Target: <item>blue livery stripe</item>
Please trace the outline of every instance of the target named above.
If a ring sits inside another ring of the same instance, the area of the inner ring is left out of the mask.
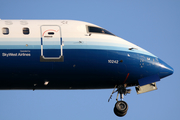
[[[63,49],[85,49],[89,50],[87,49],[103,50],[110,50],[123,51],[133,53],[137,53],[144,54],[149,56],[156,57],[156,56],[148,52],[137,50],[136,49],[130,50],[127,48],[122,47],[108,46],[91,45],[90,45],[65,45],[64,44]],[[23,45],[0,45],[0,49],[41,49],[41,45],[27,45],[29,46]],[[43,49],[58,49],[61,47],[58,45],[45,45],[47,46]]]

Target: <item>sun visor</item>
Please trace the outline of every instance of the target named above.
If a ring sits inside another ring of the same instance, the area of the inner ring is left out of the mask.
[[[151,75],[153,76],[146,77],[138,80],[140,86],[146,85],[152,83],[159,81],[160,81],[160,79],[158,75]]]

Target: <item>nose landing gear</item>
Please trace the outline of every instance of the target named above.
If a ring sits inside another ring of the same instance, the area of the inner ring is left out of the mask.
[[[108,100],[108,103],[112,97],[112,94],[115,94],[113,93],[118,92],[116,100],[117,101],[114,107],[114,112],[117,116],[122,117],[126,115],[128,108],[128,104],[124,101],[123,100],[123,95],[129,94],[131,91],[131,89],[126,89],[126,85],[120,85],[117,87],[117,85],[116,85],[110,97]],[[118,99],[120,93],[120,99],[122,100],[118,101]],[[115,92],[116,86],[117,88],[117,89]]]

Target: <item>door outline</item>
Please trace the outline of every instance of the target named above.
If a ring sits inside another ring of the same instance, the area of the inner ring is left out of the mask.
[[[63,49],[62,40],[61,27],[57,25],[41,25],[40,27],[41,39],[41,51],[40,62],[64,62]],[[47,30],[42,31],[42,27],[44,26],[49,26],[49,29],[50,31],[59,32],[59,38],[60,46],[59,44],[60,50],[60,56],[58,57],[45,57],[43,53],[43,44],[44,40],[43,42],[45,32],[49,31]],[[54,30],[50,28],[53,26],[54,27],[55,26],[59,28],[59,30]]]

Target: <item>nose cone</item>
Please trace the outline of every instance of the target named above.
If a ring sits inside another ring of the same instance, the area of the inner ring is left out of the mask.
[[[173,68],[160,59],[159,60],[159,65],[160,69],[159,76],[161,78],[163,78],[172,74],[173,74],[174,70]]]

